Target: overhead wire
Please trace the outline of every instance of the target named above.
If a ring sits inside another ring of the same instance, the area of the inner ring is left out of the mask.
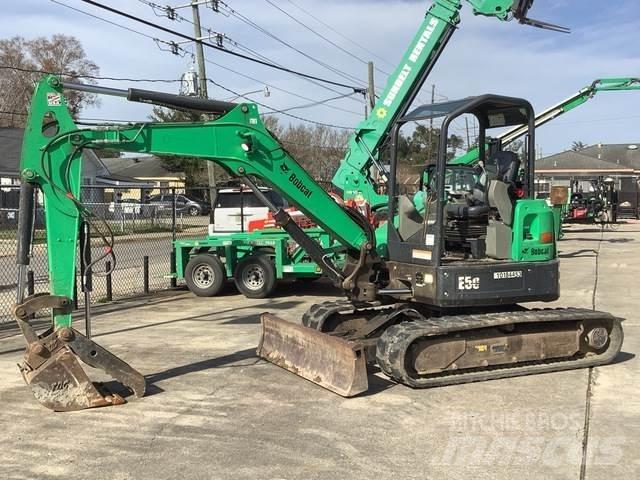
[[[208,59],[205,59],[205,62],[223,69],[242,77],[264,85],[274,90],[282,92],[307,101],[314,102],[314,99],[290,91],[282,88],[270,83],[264,82],[256,78],[233,69]],[[323,103],[322,106],[336,110],[360,116],[362,115],[362,113],[336,106]],[[349,99],[353,97],[345,97]]]
[[[233,56],[277,70],[301,77],[309,78],[331,85],[349,89],[359,92],[363,91],[362,86],[356,86],[343,83],[298,71],[287,67],[283,67],[255,58],[223,48],[203,40],[199,40],[194,37],[135,16],[126,12],[92,0],[80,0],[82,2],[145,25],[186,40],[197,42],[207,47],[224,53]]]
[[[224,1],[220,0],[219,4],[224,8],[226,8],[228,13],[244,23],[301,55],[313,62],[321,66],[346,79],[360,84],[360,91],[366,85],[363,81],[352,75],[328,64],[305,52],[279,37],[229,6]],[[93,1],[91,0],[81,0],[84,1]]]
[[[79,74],[76,72],[66,72],[64,71],[58,72],[39,69],[26,68],[22,67],[6,65],[0,65],[0,70],[13,70],[25,73],[33,73],[49,75],[70,76],[70,77],[83,78],[97,80],[119,81],[153,83],[172,83],[181,82],[181,79],[160,79],[138,78],[117,77],[92,75],[88,74]]]
[[[318,125],[325,126],[338,129],[347,130],[354,130],[354,127],[349,127],[316,121],[285,112],[280,111],[270,106],[258,101],[250,99],[246,94],[242,94],[235,91],[218,83],[211,79],[206,79],[211,83],[224,90],[238,97],[244,98],[262,107],[271,110],[271,114],[282,114],[289,117],[310,123]]]
[[[94,18],[118,27],[125,30],[132,32],[150,39],[156,42],[165,43],[170,46],[170,42],[165,42],[152,36],[134,29],[117,23],[77,8],[59,1],[60,0],[49,0],[52,2],[70,9],[83,14]]]
[[[139,2],[152,8],[156,15],[166,17],[178,21],[183,21],[192,25],[194,22],[171,9],[170,17],[168,11],[169,7],[163,6],[149,0],[138,0]],[[224,35],[224,40],[230,43],[241,50],[262,60],[282,67],[283,65],[272,59],[228,36]],[[302,79],[317,86],[335,93],[340,93],[339,91],[308,78]],[[211,61],[207,60],[208,62],[239,75],[247,76],[226,67]],[[360,116],[362,113],[336,107],[332,107],[338,110]],[[313,99],[296,95],[291,92],[280,89],[279,90],[313,102]],[[209,27],[203,26],[203,29],[210,33],[218,33]],[[344,97],[355,101],[360,104],[363,102],[349,96]],[[157,10],[164,12],[164,14],[158,14]],[[253,80],[262,83],[266,83],[259,80]]]
[[[369,49],[352,39],[348,37],[339,31],[329,24],[291,0],[286,0],[295,7],[327,28],[331,31],[347,41],[361,49],[379,60],[386,64],[392,68],[397,66],[381,57]]]
[[[269,4],[298,24],[315,35],[336,48],[342,52],[353,58],[364,65],[368,65],[368,62],[359,57],[352,52],[344,48],[330,39],[315,30],[311,27],[294,16],[281,7],[277,5],[270,0],[265,0],[265,2]],[[377,67],[374,67],[377,71],[387,76],[391,74]]]
[[[262,84],[266,85],[274,90],[314,103],[315,99],[302,95],[263,81],[208,59],[205,59],[206,62],[228,71],[237,75]],[[169,44],[168,42],[157,39],[134,29],[128,28],[116,23],[94,15],[83,10],[72,7],[57,0],[50,0],[53,2],[60,5],[102,21],[154,40],[159,40],[164,43]],[[180,82],[181,80],[142,79],[130,79],[110,77],[95,77],[96,79],[115,80],[119,80],[161,82]],[[321,105],[335,110],[360,116],[362,113],[332,105],[322,103]],[[338,91],[325,85],[319,84],[321,86],[328,89],[333,92],[339,93]],[[177,47],[185,51],[182,47]],[[354,97],[345,97],[349,99]],[[305,80],[311,80],[302,78]],[[313,121],[308,122],[313,123]]]

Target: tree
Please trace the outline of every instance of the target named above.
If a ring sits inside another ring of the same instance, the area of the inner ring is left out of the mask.
[[[345,153],[349,137],[349,131],[336,129],[322,125],[289,125],[285,127],[281,126],[277,118],[273,116],[264,116],[263,121],[268,130],[280,141],[285,148],[312,177],[319,180],[331,180]]]
[[[201,159],[189,157],[167,156],[158,156],[163,165],[168,171],[183,174],[186,188],[208,185],[207,170],[206,162]],[[200,115],[195,113],[169,109],[154,106],[150,119],[155,122],[194,122],[200,120]]]
[[[571,150],[576,152],[584,149],[588,146],[581,141],[575,141],[573,142],[572,143]]]
[[[401,133],[398,140],[398,156],[400,164],[409,165],[419,167],[435,163],[439,148],[440,132],[440,128],[427,126],[419,124],[415,128],[409,137]],[[450,160],[456,156],[458,151],[464,147],[465,142],[460,136],[453,134],[448,137],[446,159]],[[385,152],[385,159],[388,163],[388,152]]]
[[[0,99],[0,111],[9,113],[0,113],[0,126],[24,127],[34,85],[43,74],[38,72],[53,72],[60,75],[63,80],[96,84],[94,80],[85,77],[99,75],[99,67],[87,57],[80,41],[72,36],[57,34],[48,39],[43,37],[28,40],[19,36],[8,39],[0,40],[0,65],[7,67],[13,67],[18,69],[4,68],[0,69],[0,88],[2,92]],[[85,92],[69,91],[66,95],[69,109],[74,116],[78,115],[83,107],[98,104],[97,95]]]

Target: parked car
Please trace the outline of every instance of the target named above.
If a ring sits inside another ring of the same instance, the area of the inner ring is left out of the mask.
[[[191,199],[184,195],[178,193],[175,197],[176,212],[187,214],[192,216],[205,215],[209,213],[210,209],[209,205],[204,202]],[[173,207],[174,197],[172,194],[151,195],[148,202],[150,205],[154,205],[170,211]]]
[[[214,223],[210,227],[210,234],[217,232],[234,232],[249,231],[249,221],[267,217],[269,212],[268,208],[260,201],[250,189],[246,188],[228,188],[219,190],[215,207],[214,216]],[[261,190],[276,207],[287,207],[287,202],[277,193],[267,188],[261,188]]]
[[[109,205],[108,210],[115,216],[122,214],[126,216],[140,216],[143,212],[143,206],[140,201],[141,200],[130,198],[121,199],[119,202],[111,202]]]

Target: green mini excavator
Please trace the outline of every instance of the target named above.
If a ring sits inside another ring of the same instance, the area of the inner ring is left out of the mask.
[[[367,365],[375,365],[386,375],[401,384],[421,388],[600,365],[611,361],[621,349],[623,335],[620,320],[606,313],[582,309],[526,309],[521,303],[556,300],[559,296],[558,260],[553,232],[553,213],[544,201],[533,199],[535,114],[527,100],[489,94],[410,110],[412,101],[459,22],[462,0],[436,0],[408,51],[386,87],[371,118],[356,130],[347,163],[360,170],[363,162],[374,162],[383,135],[392,143],[388,201],[389,216],[384,237],[376,234],[361,213],[335,202],[264,127],[256,104],[220,102],[136,89],[121,90],[66,82],[52,76],[41,79],[35,90],[25,134],[21,164],[21,213],[19,218],[18,297],[14,313],[28,345],[20,370],[37,400],[52,410],[63,411],[123,403],[123,398],[90,380],[81,363],[101,369],[142,397],[147,386],[143,375],[74,327],[71,318],[78,246],[83,276],[102,258],[116,256],[108,224],[94,217],[81,198],[82,149],[109,149],[129,152],[184,156],[215,162],[230,174],[241,178],[270,209],[276,220],[344,293],[345,299],[311,306],[298,325],[264,313],[257,355],[343,396],[354,396],[368,389]],[[212,114],[216,119],[192,123],[147,123],[78,128],[68,110],[64,91],[70,89],[123,97],[136,101]],[[402,124],[443,117],[434,187],[419,210],[412,198],[399,192],[397,184],[397,140]],[[475,115],[480,126],[479,151],[486,172],[484,183],[470,186],[464,197],[455,198],[445,191],[448,128],[455,119],[464,114]],[[25,277],[29,259],[36,187],[44,196],[51,293],[24,297]],[[341,268],[333,262],[334,255],[306,235],[282,208],[273,205],[256,184],[256,179],[272,187],[340,242],[346,261]],[[476,14],[559,29],[526,17],[533,0],[468,0]],[[495,141],[485,148],[490,129],[524,125],[527,132],[527,153],[524,161]],[[38,333],[28,320],[41,309],[52,309],[52,327]],[[92,259],[87,255],[96,236],[105,244],[102,257]],[[471,255],[456,244],[456,231],[471,250]],[[471,230],[485,232],[474,239],[460,233]],[[522,187],[515,185],[520,171],[524,172]]]

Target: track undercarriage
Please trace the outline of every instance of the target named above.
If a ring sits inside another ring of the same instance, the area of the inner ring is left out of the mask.
[[[344,301],[313,305],[303,317],[303,326],[324,333],[327,338],[342,339],[344,352],[341,365],[349,364],[363,356],[368,364],[376,364],[388,378],[414,388],[425,388],[589,367],[605,364],[613,360],[620,351],[623,340],[621,320],[607,313],[576,308],[526,309],[517,305],[496,310],[450,313],[419,311],[417,305],[406,303],[387,305],[374,302],[354,304]],[[359,391],[341,386],[340,391],[330,387],[330,375],[322,375],[323,366],[314,364],[314,377],[305,374],[304,370],[279,363],[279,365],[345,396],[351,396],[366,390],[366,383]],[[360,361],[362,371],[351,375],[362,386],[362,377],[367,375],[364,362]],[[335,365],[323,365],[330,372],[335,372]],[[350,351],[355,352],[352,359],[348,356]]]

